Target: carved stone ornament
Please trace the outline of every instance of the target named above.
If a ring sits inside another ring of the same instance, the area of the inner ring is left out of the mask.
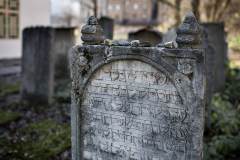
[[[89,17],[87,24],[83,26],[81,31],[82,35],[82,37],[81,38],[85,45],[86,44],[100,44],[104,42],[104,35],[102,27],[98,24],[97,20],[94,16],[90,16],[92,17]]]
[[[193,73],[193,64],[192,60],[186,59],[188,60],[184,59],[180,59],[178,62],[178,63],[177,67],[180,72],[186,75],[188,75],[192,73]]]
[[[177,32],[177,36],[176,41],[180,49],[181,48],[194,48],[198,47],[201,42],[200,31],[201,33],[200,26],[197,21],[196,18],[192,12],[191,12],[187,14],[182,24],[178,27]]]

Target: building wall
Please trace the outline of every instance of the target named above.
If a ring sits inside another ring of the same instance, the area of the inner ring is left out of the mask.
[[[51,0],[19,0],[20,4],[19,9],[19,34],[18,38],[13,39],[5,38],[0,38],[0,58],[4,58],[21,57],[22,33],[23,29],[30,26],[34,26],[43,25],[45,26],[50,25],[51,4]]]
[[[106,2],[108,7],[100,7],[100,10],[107,10],[103,12],[103,11],[100,13],[104,13],[117,21],[122,22],[120,21],[126,20],[130,20],[128,21],[135,20],[148,20],[151,15],[151,0],[107,0],[107,2]]]

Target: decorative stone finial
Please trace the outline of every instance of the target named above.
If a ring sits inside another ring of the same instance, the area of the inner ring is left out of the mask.
[[[99,25],[98,24],[96,17],[92,16],[88,18],[88,20],[86,25],[83,26],[81,31],[82,35],[81,40],[82,38],[83,44],[89,44],[91,45],[103,43],[104,39],[104,36],[102,27]]]
[[[96,17],[92,16],[90,16],[88,20],[88,25],[98,25],[98,22]]]
[[[192,12],[189,12],[185,17],[185,18],[182,24],[178,27],[177,31],[177,35],[176,42],[178,43],[178,47],[181,48],[197,48],[200,46],[201,42],[201,31],[200,26],[198,23],[196,18]]]

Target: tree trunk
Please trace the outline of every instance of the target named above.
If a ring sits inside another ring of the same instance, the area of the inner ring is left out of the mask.
[[[97,17],[98,15],[98,7],[97,0],[92,0],[93,4],[93,8],[94,16]]]
[[[175,21],[175,26],[174,24],[175,27],[179,25],[181,22],[181,17],[180,13],[181,9],[181,4],[182,0],[175,0],[175,6],[176,8],[174,12],[176,13],[174,13]]]
[[[152,0],[152,4],[151,17],[151,22],[156,22],[158,18],[158,8],[159,10],[158,5],[158,1],[156,0]]]
[[[192,10],[197,20],[200,21],[200,13],[199,12],[200,0],[191,0]]]

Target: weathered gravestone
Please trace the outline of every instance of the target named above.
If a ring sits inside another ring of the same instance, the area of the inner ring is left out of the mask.
[[[156,45],[162,42],[162,36],[161,32],[156,31],[149,28],[143,28],[145,29],[137,30],[139,31],[129,33],[128,39],[131,40],[139,40],[145,42],[149,42],[153,45]]]
[[[76,39],[74,33],[74,32],[76,28],[72,27],[68,28],[54,28],[55,33],[54,36],[54,49],[52,50],[55,58],[55,76],[54,76],[56,80],[61,79],[69,79],[70,77],[68,59],[68,53],[70,48],[76,43]]]
[[[214,94],[215,77],[215,73],[217,69],[215,63],[215,59],[217,55],[214,49],[210,43],[209,40],[207,32],[202,27],[202,36],[203,46],[205,50],[206,54],[205,55],[206,75],[206,107],[205,122],[207,129],[210,129],[211,127],[211,101]]]
[[[72,109],[71,114],[72,122],[72,156],[73,160],[173,160],[202,160],[203,146],[204,110],[205,98],[204,51],[201,47],[199,26],[193,14],[187,15],[184,21],[177,30],[177,41],[179,48],[142,47],[137,45],[136,41],[127,46],[104,45],[99,27],[94,17],[90,17],[88,24],[83,27],[82,32],[82,39],[86,40],[82,46],[76,46],[72,49],[71,54],[72,98]]]
[[[208,39],[211,46],[212,46],[216,53],[214,59],[214,66],[211,66],[215,69],[214,72],[214,78],[213,78],[211,83],[214,84],[213,90],[214,94],[216,92],[218,92],[224,89],[226,76],[225,75],[226,69],[227,55],[227,51],[228,49],[225,37],[224,24],[222,23],[205,23],[201,24],[208,35]]]
[[[114,25],[114,20],[108,17],[101,17],[98,22],[99,22],[100,25],[103,29],[103,33],[104,31],[105,38],[109,39],[113,39]]]
[[[23,34],[23,43],[22,66],[22,81],[21,96],[23,100],[25,100],[36,103],[48,103],[53,92],[54,67],[54,57],[51,50],[53,44],[54,30],[49,27],[32,27],[24,29]]]

